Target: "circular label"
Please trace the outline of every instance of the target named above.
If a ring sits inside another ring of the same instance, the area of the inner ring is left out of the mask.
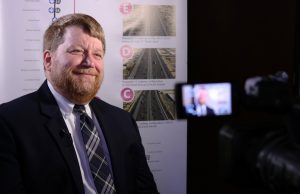
[[[128,59],[132,57],[133,55],[133,49],[129,46],[127,45],[125,45],[121,47],[120,52],[120,53],[123,58],[127,58]]]
[[[119,10],[120,8],[120,12],[124,15],[126,15],[132,12],[133,7],[131,3],[127,2],[125,2],[121,4]]]
[[[130,88],[124,88],[123,90],[122,88],[121,94],[121,98],[122,96],[123,101],[128,102],[132,101],[134,98],[134,91]]]

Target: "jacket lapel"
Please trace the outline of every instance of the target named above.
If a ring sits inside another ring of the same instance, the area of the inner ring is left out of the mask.
[[[55,99],[51,93],[45,81],[39,90],[38,89],[39,96],[41,100],[40,105],[42,114],[48,117],[48,122],[45,123],[47,129],[53,138],[62,154],[69,168],[79,192],[80,193],[84,193],[83,185],[79,166],[72,140],[71,135],[68,130],[61,113]]]

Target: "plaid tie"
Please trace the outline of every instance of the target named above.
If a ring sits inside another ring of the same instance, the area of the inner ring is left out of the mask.
[[[78,113],[79,113],[80,117],[80,127],[87,154],[89,161],[90,167],[94,181],[96,187],[99,194],[112,194],[116,193],[113,180],[112,174],[110,169],[102,147],[101,148],[100,139],[98,133],[95,126],[94,127],[93,121],[87,114],[83,105],[75,105],[73,110]]]

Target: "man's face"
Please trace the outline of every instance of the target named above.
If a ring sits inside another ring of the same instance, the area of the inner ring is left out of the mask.
[[[64,36],[64,42],[58,46],[57,50],[53,52],[47,51],[44,52],[44,62],[47,79],[51,82],[54,88],[65,97],[74,103],[81,104],[89,102],[97,93],[103,80],[104,72],[104,65],[103,60],[104,54],[102,42],[99,39],[92,37],[84,32],[79,26],[71,26],[66,28]]]
[[[207,91],[203,89],[201,89],[197,92],[199,92],[198,95],[198,101],[202,106],[202,104],[206,104],[207,99],[208,95]]]

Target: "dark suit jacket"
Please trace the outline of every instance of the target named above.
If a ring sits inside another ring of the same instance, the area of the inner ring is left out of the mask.
[[[215,115],[215,113],[213,109],[207,106],[206,107],[207,115]]]
[[[84,192],[79,165],[77,159],[70,135],[66,134],[67,128],[57,104],[45,81],[40,89],[33,93],[24,96],[0,106],[0,193],[7,193],[12,194],[17,193],[40,194],[83,194]],[[136,123],[128,113],[120,109],[95,98],[90,104],[100,124],[106,139],[111,158],[115,184],[117,193],[121,194],[142,193],[148,194],[157,193],[155,182],[147,164],[139,132]]]

